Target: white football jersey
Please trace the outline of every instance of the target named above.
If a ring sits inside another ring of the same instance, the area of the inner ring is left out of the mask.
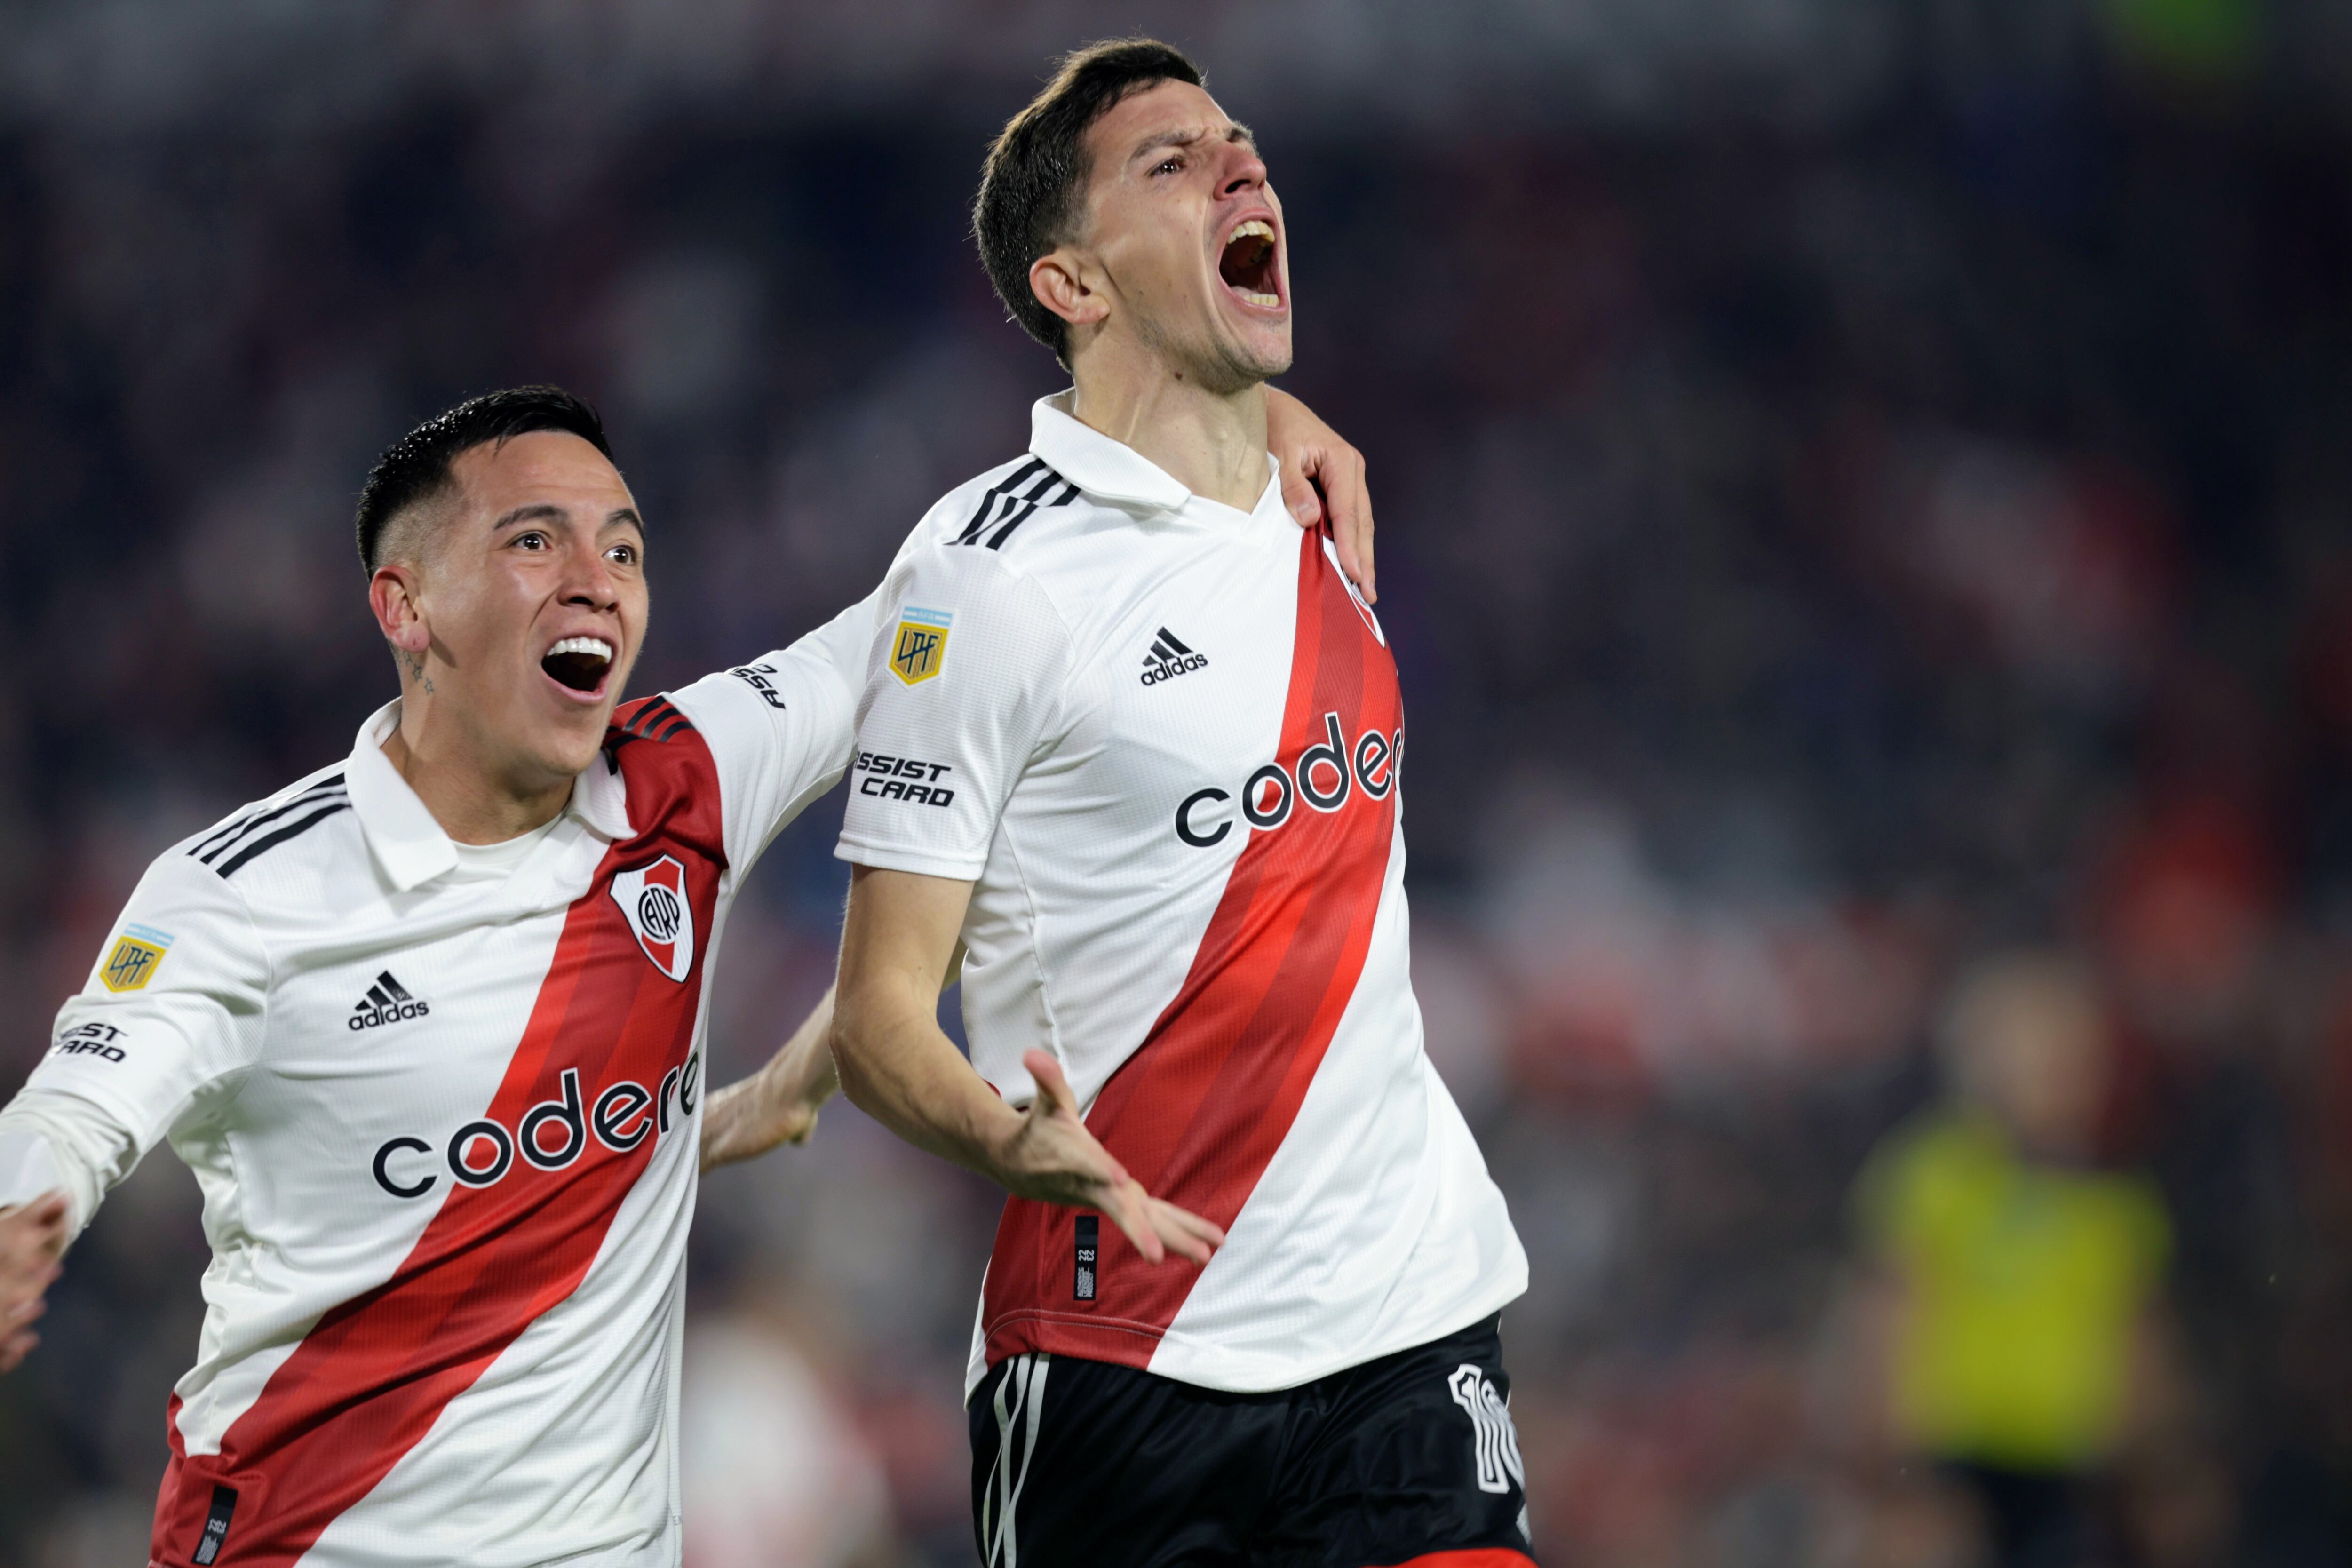
[[[625,706],[563,814],[499,874],[453,845],[382,752],[398,704],[376,713],[341,762],[164,853],[141,881],[86,986],[59,1014],[55,1046],[0,1121],[0,1131],[91,1179],[75,1194],[77,1217],[163,1138],[197,1175],[212,1255],[198,1359],[175,1389],[152,1556],[171,1568],[674,1565],[679,1559],[677,1405],[686,1239],[697,1187],[708,976],[740,879],[782,824],[841,776],[874,613],[871,601],[762,661]]]
[[[1222,1224],[1231,1239],[1208,1266],[1144,1264],[1123,1237],[1094,1216],[1018,1199],[1007,1203],[984,1285],[970,1378],[1003,1357],[1034,1350],[1110,1362],[1223,1390],[1279,1389],[1443,1336],[1493,1312],[1525,1289],[1525,1257],[1471,1134],[1425,1054],[1410,976],[1399,788],[1405,737],[1393,661],[1378,620],[1345,581],[1328,540],[1294,524],[1273,478],[1251,513],[1207,500],[1046,399],[1034,409],[1031,455],[955,490],[929,513],[883,585],[840,856],[860,864],[975,882],[964,929],[963,1008],[975,1067],[1013,1103],[1034,1095],[1021,1053],[1041,1046],[1063,1064],[1096,1135],[1150,1192]]]

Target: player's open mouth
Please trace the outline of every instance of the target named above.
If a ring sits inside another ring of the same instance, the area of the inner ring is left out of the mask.
[[[1264,310],[1279,310],[1282,304],[1276,237],[1271,226],[1263,219],[1250,219],[1238,226],[1226,238],[1218,261],[1221,279],[1244,303]]]
[[[599,692],[612,664],[614,650],[610,643],[593,637],[570,637],[556,642],[541,661],[541,669],[560,685],[586,696]]]

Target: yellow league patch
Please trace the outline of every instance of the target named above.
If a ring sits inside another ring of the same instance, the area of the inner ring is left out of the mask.
[[[939,675],[942,670],[952,616],[950,612],[925,609],[908,605],[902,609],[890,655],[890,671],[908,688]]]
[[[100,980],[110,992],[120,993],[136,991],[145,987],[163,960],[171,940],[167,935],[143,928],[135,928],[139,934],[121,935],[100,968]]]

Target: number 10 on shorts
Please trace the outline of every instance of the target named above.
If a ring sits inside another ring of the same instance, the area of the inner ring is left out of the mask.
[[[1524,1486],[1524,1467],[1508,1407],[1490,1379],[1475,1364],[1464,1363],[1447,1377],[1452,1398],[1467,1412],[1474,1426],[1475,1467],[1479,1489],[1491,1493],[1507,1493],[1514,1483]]]

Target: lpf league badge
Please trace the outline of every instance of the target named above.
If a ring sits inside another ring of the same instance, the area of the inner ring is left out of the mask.
[[[694,953],[694,934],[682,864],[667,854],[649,865],[614,875],[610,889],[646,953],[660,972],[673,981],[683,982],[691,965]]]
[[[144,925],[128,924],[99,970],[100,980],[110,992],[123,993],[144,989],[173,941],[173,935]]]
[[[950,612],[908,606],[902,608],[890,656],[890,672],[909,688],[941,673],[952,616]]]

